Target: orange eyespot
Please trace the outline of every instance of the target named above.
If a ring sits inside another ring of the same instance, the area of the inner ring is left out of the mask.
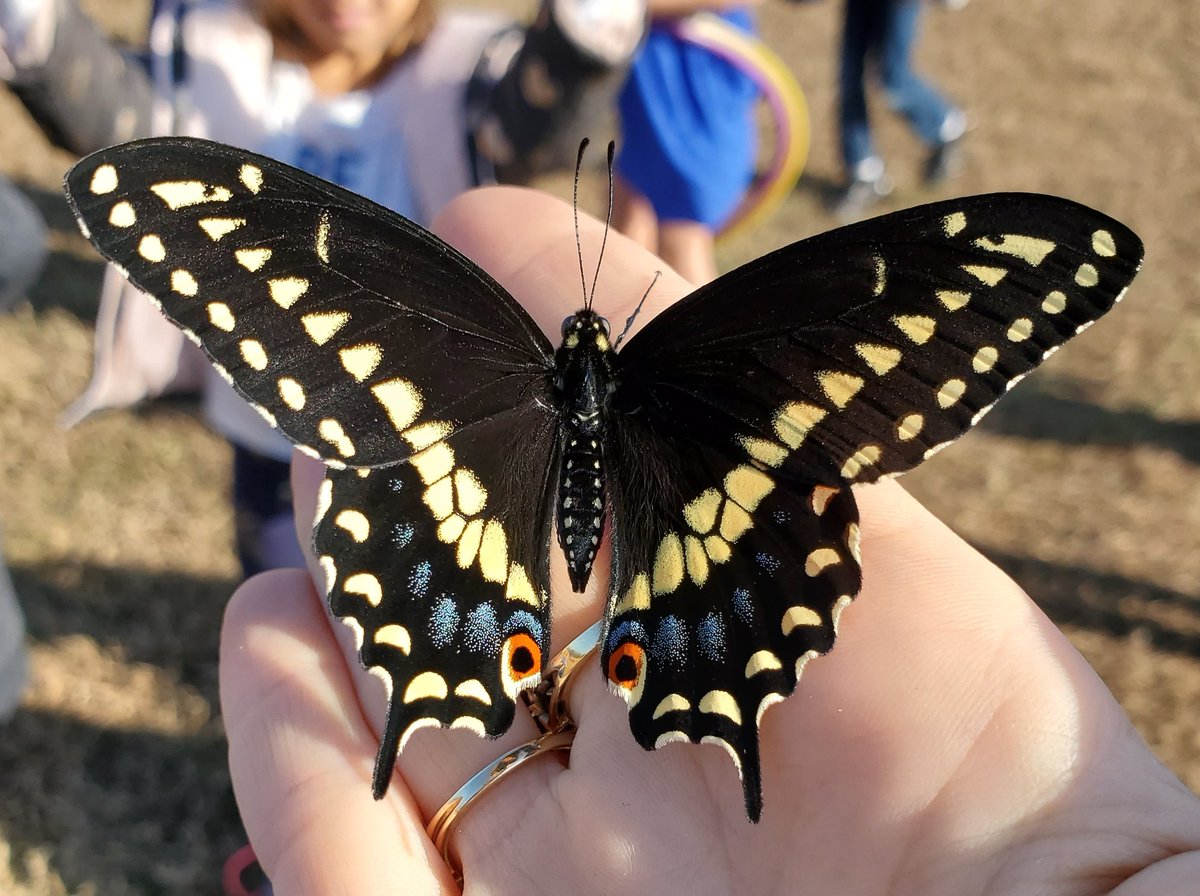
[[[511,636],[505,641],[503,649],[504,669],[510,681],[515,683],[541,671],[541,649],[529,634],[521,632]]]
[[[624,642],[609,656],[607,673],[610,681],[628,690],[633,690],[640,680],[644,663],[645,651],[641,646],[633,642]]]

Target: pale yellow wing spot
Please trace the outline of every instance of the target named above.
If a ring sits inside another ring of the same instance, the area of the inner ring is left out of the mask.
[[[274,415],[264,407],[256,403],[250,402],[252,408],[271,428],[277,428],[278,424]]]
[[[956,235],[966,228],[967,224],[966,214],[960,211],[952,213],[943,218],[943,231],[946,237],[952,237]]]
[[[875,270],[875,282],[873,290],[873,294],[877,297],[882,295],[886,288],[886,264],[884,259],[881,255],[877,255],[873,258]]]
[[[352,457],[356,452],[355,447],[338,421],[332,418],[325,418],[318,424],[318,434],[333,446],[344,457]]]
[[[172,211],[191,206],[213,202],[226,202],[232,197],[231,190],[222,186],[211,186],[201,181],[184,181],[162,182],[149,187],[153,191]]]
[[[466,521],[460,514],[452,514],[440,523],[437,530],[437,537],[442,543],[451,544],[458,541],[465,529]]]
[[[712,530],[716,524],[717,514],[723,499],[722,495],[718,490],[709,488],[686,505],[683,511],[684,519],[695,532],[703,534]]]
[[[1055,290],[1047,294],[1041,305],[1042,311],[1049,314],[1055,314],[1060,313],[1066,308],[1067,298],[1063,292]]]
[[[824,514],[830,500],[840,492],[840,489],[821,485],[817,485],[813,489],[811,497],[811,505],[813,512],[819,516]]]
[[[912,315],[900,315],[891,317],[892,323],[908,338],[917,345],[923,345],[934,335],[936,323],[932,318],[926,316]]]
[[[207,304],[206,308],[211,324],[224,332],[231,332],[236,326],[236,320],[229,306],[222,302],[213,301]],[[257,369],[263,369],[258,367],[247,358],[247,362]]]
[[[1103,257],[1113,257],[1116,253],[1116,248],[1114,239],[1110,232],[1103,230],[1098,230],[1092,234],[1092,248],[1094,253]]]
[[[673,743],[691,743],[690,738],[686,733],[678,730],[674,730],[661,733],[654,742],[654,750],[660,749],[664,746]],[[622,696],[624,695],[624,689],[621,688]]]
[[[511,564],[507,581],[505,595],[508,600],[519,600],[539,609],[541,605],[527,573],[522,566],[515,562]]]
[[[492,699],[486,688],[479,679],[468,679],[456,685],[454,692],[457,696],[469,699],[473,699],[485,705],[491,705]]]
[[[800,402],[791,402],[780,409],[773,419],[773,427],[776,434],[792,450],[798,449],[808,434],[826,415],[827,411],[819,407]]]
[[[224,236],[246,224],[246,218],[217,218],[201,218],[197,224],[209,237],[212,241],[217,242]]]
[[[864,386],[865,382],[862,378],[848,373],[833,371],[820,371],[817,375],[818,383],[828,399],[839,408],[845,408],[854,397]]]
[[[649,609],[651,597],[649,579],[645,573],[637,573],[622,598],[618,601],[613,611],[615,616],[632,611],[644,611]]]
[[[445,442],[438,442],[411,458],[410,462],[416,469],[424,484],[429,485],[449,475],[454,468],[455,456],[453,449]]]
[[[323,574],[323,589],[325,596],[329,595],[335,585],[337,577],[337,569],[334,559],[328,555],[322,555],[318,561],[319,566]]]
[[[749,659],[744,671],[744,676],[749,679],[762,672],[782,669],[782,664],[779,658],[773,651],[763,649],[756,652]]]
[[[784,614],[781,623],[782,633],[787,637],[797,626],[818,627],[823,624],[820,615],[807,606],[798,605],[790,607]]]
[[[741,436],[737,439],[752,459],[771,467],[779,467],[787,459],[788,451],[785,447],[771,441],[747,436]]]
[[[309,287],[309,281],[305,278],[293,276],[268,280],[268,287],[270,296],[273,302],[281,308],[286,310],[291,308],[307,291]]]
[[[654,594],[666,594],[674,592],[682,582],[685,565],[682,545],[677,534],[672,532],[664,536],[657,547],[652,576],[652,589]]]
[[[402,699],[405,704],[411,703],[424,699],[431,699],[444,700],[448,694],[448,686],[444,676],[432,671],[427,671],[419,674],[410,681],[405,690]]]
[[[158,263],[164,260],[166,256],[166,252],[165,247],[160,237],[155,234],[146,234],[141,239],[138,246],[138,253],[146,260],[153,263]]]
[[[330,216],[328,211],[322,211],[319,218],[317,229],[315,236],[314,250],[319,259],[323,262],[329,264],[329,246]]]
[[[137,220],[137,216],[134,208],[128,201],[120,201],[111,208],[109,216],[109,223],[116,227],[127,228],[133,226]]]
[[[724,690],[710,690],[701,699],[699,705],[701,712],[725,716],[739,726],[742,721],[741,713],[736,700],[732,694]]]
[[[393,428],[398,432],[406,431],[424,406],[420,393],[413,384],[406,379],[389,379],[371,386],[371,393],[383,407]],[[411,439],[408,444],[416,446]]]
[[[977,265],[963,265],[962,270],[971,275],[986,285],[991,286],[997,285],[1007,274],[1007,269],[989,266]]]
[[[1007,338],[1013,342],[1021,342],[1029,338],[1033,331],[1033,322],[1028,318],[1019,318],[1014,321],[1006,333]]]
[[[509,567],[507,538],[501,523],[494,519],[489,519],[484,526],[479,551],[479,560],[481,573],[486,580],[497,583],[506,583]]]
[[[850,522],[847,526],[845,537],[845,543],[850,552],[852,557],[856,563],[861,563],[861,533],[860,528],[856,522]]]
[[[975,372],[981,374],[985,373],[993,369],[999,358],[999,352],[995,347],[989,346],[984,346],[978,350],[972,360],[972,366]]]
[[[326,478],[322,480],[318,489],[317,496],[317,503],[313,521],[314,526],[323,520],[325,515],[330,509],[332,502],[333,483],[330,479]]]
[[[767,474],[751,466],[740,465],[727,474],[723,483],[726,494],[735,502],[747,511],[752,512],[758,505],[774,488],[774,482]]]
[[[850,605],[854,599],[853,595],[841,595],[831,610],[831,621],[836,635],[839,625],[841,616],[846,607]]]
[[[476,474],[471,470],[460,467],[454,471],[454,484],[458,509],[468,516],[474,516],[483,511],[487,501],[487,491],[480,482]]]
[[[254,165],[249,163],[244,163],[241,167],[239,174],[240,179],[244,186],[256,195],[260,191],[263,185],[263,175],[261,169]]]
[[[1091,287],[1096,286],[1099,281],[1098,271],[1092,264],[1085,263],[1080,265],[1075,275],[1075,282],[1082,287]]]
[[[373,373],[382,359],[382,349],[378,344],[368,343],[341,349],[338,354],[343,367],[357,382],[362,382]],[[406,428],[412,421],[408,421],[396,429]]]
[[[339,512],[334,520],[334,524],[348,533],[355,542],[362,543],[366,541],[370,534],[370,522],[362,512],[352,509],[346,509]]]
[[[253,369],[260,371],[265,369],[269,360],[265,349],[259,341],[252,339],[244,339],[239,342],[239,350],[245,363]]]
[[[263,267],[272,255],[272,249],[259,247],[257,248],[246,248],[235,250],[234,254],[237,261],[242,267],[251,272],[256,272]]]
[[[902,355],[899,349],[868,343],[860,343],[855,345],[855,350],[859,357],[878,375],[882,376],[889,372],[900,362]]]
[[[752,525],[751,516],[736,503],[728,500],[723,507],[719,529],[720,536],[728,542],[736,542]]]
[[[873,465],[879,460],[882,450],[878,445],[866,445],[859,448],[845,463],[841,471],[841,476],[846,479],[852,479],[858,475],[863,468]]]
[[[110,164],[105,164],[98,167],[93,173],[89,186],[90,191],[96,195],[102,195],[112,192],[117,188],[119,181],[116,169]]]
[[[370,573],[360,572],[348,576],[342,584],[342,590],[346,593],[361,597],[374,607],[378,607],[382,600],[382,587],[377,577]]]
[[[468,569],[475,561],[481,541],[485,521],[481,519],[475,519],[468,522],[458,541],[456,552],[456,561],[458,566],[463,569]]]
[[[951,290],[939,290],[936,295],[939,301],[948,311],[953,312],[958,310],[967,305],[971,298],[971,294],[967,292]]]
[[[709,572],[709,563],[703,545],[699,539],[692,535],[685,535],[684,540],[684,549],[686,569],[689,577],[697,587],[701,587],[706,583]]]
[[[281,377],[276,384],[281,398],[285,404],[294,411],[301,411],[306,405],[306,394],[301,384],[295,379],[288,377]]]
[[[842,557],[836,549],[828,547],[823,547],[812,551],[805,560],[805,572],[810,577],[816,577],[829,567],[842,563]]]
[[[376,630],[373,636],[373,641],[378,644],[394,647],[407,656],[411,651],[411,635],[404,626],[392,623],[382,626]]]
[[[901,419],[897,427],[897,436],[902,441],[907,441],[916,437],[922,430],[925,422],[923,415],[916,413],[912,413]]]
[[[401,435],[414,451],[420,451],[445,438],[452,432],[452,425],[446,421],[439,421],[435,420],[422,423],[404,430]],[[416,394],[415,388],[408,384],[412,391],[408,398]],[[419,403],[419,395],[416,399]]]
[[[189,297],[194,297],[198,291],[198,283],[192,274],[188,271],[184,269],[177,269],[171,272],[170,281],[172,290],[182,295]]]
[[[345,312],[318,312],[303,315],[301,321],[312,341],[318,345],[323,345],[341,330],[350,319],[350,315]]]
[[[448,476],[428,486],[423,495],[423,501],[430,510],[435,519],[440,520],[447,518],[454,512],[452,482]]]
[[[974,244],[979,247],[991,251],[1016,257],[1034,266],[1038,265],[1057,247],[1053,241],[1019,234],[1002,234],[999,241],[986,236],[975,240]]]
[[[679,711],[685,711],[691,709],[691,703],[687,698],[680,694],[676,693],[672,693],[663,698],[655,709],[652,719],[656,719],[670,712]]]
[[[731,556],[731,549],[729,543],[721,537],[717,535],[709,535],[704,540],[704,549],[708,556],[714,563],[721,564],[727,562]]]
[[[936,394],[936,399],[939,406],[944,409],[948,409],[959,401],[965,392],[966,388],[966,383],[962,379],[952,378],[943,383]]]

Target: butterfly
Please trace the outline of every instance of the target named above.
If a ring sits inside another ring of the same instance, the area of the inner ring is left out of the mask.
[[[551,541],[565,554],[573,588],[583,590],[603,537],[611,538],[611,572],[599,659],[610,690],[626,701],[633,738],[647,750],[677,741],[723,746],[741,773],[747,817],[756,822],[763,811],[758,729],[763,710],[792,693],[807,662],[833,647],[839,615],[861,588],[859,520],[852,486],[909,471],[969,430],[1012,385],[1119,301],[1140,266],[1142,243],[1125,225],[1072,201],[1036,194],[991,194],[917,207],[838,229],[774,251],[705,285],[647,322],[618,352],[608,323],[587,304],[565,321],[557,350],[513,297],[469,259],[410,220],[289,166],[242,150],[196,139],[162,138],[119,145],[84,158],[66,176],[66,193],[86,235],[192,339],[261,415],[325,468],[313,538],[333,613],[355,630],[361,662],[389,686],[389,706],[373,779],[376,798],[386,791],[398,750],[422,726],[464,728],[494,738],[510,727],[520,693],[538,684],[549,660]]]

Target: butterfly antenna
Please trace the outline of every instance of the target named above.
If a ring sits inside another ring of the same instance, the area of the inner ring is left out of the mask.
[[[590,307],[581,244],[579,218],[579,207],[578,196],[581,167],[585,151],[590,141],[585,137],[581,140],[578,151],[573,188],[573,204],[574,224],[577,246],[577,253],[581,278],[581,287],[585,304]]]
[[[653,287],[662,275],[662,271],[656,271],[653,279],[633,312],[627,319],[623,330],[617,339],[614,345],[614,351],[618,348],[630,329],[636,318],[640,312],[645,301]]]
[[[610,229],[614,203],[614,171],[615,141],[610,141],[607,148],[608,196],[608,206],[602,242],[596,265],[594,277],[590,293],[587,297],[587,308],[591,307],[593,301],[608,234]]]

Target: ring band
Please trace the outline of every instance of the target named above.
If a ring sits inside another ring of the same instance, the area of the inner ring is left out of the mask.
[[[553,751],[570,750],[574,735],[573,726],[565,730],[549,732],[508,752],[472,777],[457,790],[438,810],[431,819],[426,828],[428,835],[459,883],[463,880],[462,872],[450,855],[451,834],[473,801],[489,790],[502,778],[533,758]]]
[[[603,625],[603,621],[597,621],[569,643],[552,661],[541,683],[535,688],[522,692],[522,698],[541,733],[561,731],[574,726],[574,721],[570,715],[567,699],[569,695],[572,676],[581,663],[594,653],[597,648]]]

